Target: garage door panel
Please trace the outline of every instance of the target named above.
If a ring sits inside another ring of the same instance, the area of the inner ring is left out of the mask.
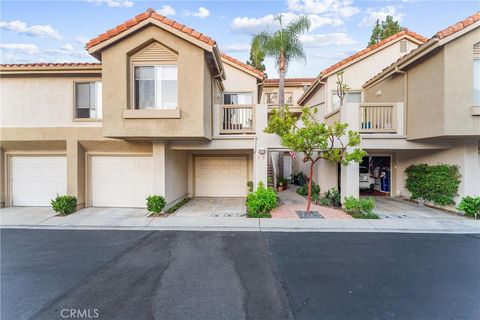
[[[145,198],[153,192],[153,161],[151,157],[115,156],[94,156],[91,160],[91,190],[92,206],[98,206],[121,207],[146,207],[146,202]]]
[[[243,197],[246,193],[246,158],[242,157],[197,157],[195,160],[195,190],[196,196],[214,196],[237,197]]]
[[[67,194],[67,165],[66,158],[62,156],[15,156],[11,158],[11,175],[10,179],[11,185],[10,189],[12,202],[12,206],[50,206],[50,202],[58,194]]]

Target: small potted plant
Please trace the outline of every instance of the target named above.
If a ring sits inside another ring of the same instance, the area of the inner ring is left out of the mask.
[[[331,202],[333,206],[334,207],[338,208],[341,207],[341,197],[340,193],[336,188],[332,188],[330,191]]]
[[[285,190],[285,186],[284,179],[280,178],[278,178],[277,189],[279,192]]]

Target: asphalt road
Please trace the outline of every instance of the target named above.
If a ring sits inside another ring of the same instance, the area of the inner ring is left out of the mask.
[[[1,319],[209,319],[423,319],[480,319],[480,235],[357,233],[305,233],[125,231],[8,230],[4,228],[1,232]]]

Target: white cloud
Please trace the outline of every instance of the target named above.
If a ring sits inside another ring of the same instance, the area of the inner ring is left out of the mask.
[[[300,12],[307,14],[320,14],[328,16],[346,17],[350,17],[356,14],[360,11],[357,7],[352,6],[353,0],[287,0],[288,8],[293,11]]]
[[[244,44],[241,43],[237,44],[232,44],[225,47],[224,50],[226,52],[243,52],[250,51],[250,45],[248,44]]]
[[[366,12],[367,14],[361,21],[359,24],[361,26],[365,26],[370,27],[374,25],[377,19],[381,21],[385,19],[388,15],[392,16],[394,19],[400,22],[403,18],[404,14],[397,11],[397,9],[393,6],[386,6],[386,7],[378,9],[369,8]]]
[[[323,47],[334,46],[351,45],[357,43],[356,40],[346,33],[328,33],[326,34],[307,34],[301,35],[300,39],[306,47]]]
[[[87,37],[83,36],[77,36],[75,39],[76,42],[82,45],[84,45],[90,40]]]
[[[27,54],[32,55],[37,54],[40,52],[38,48],[35,44],[26,44],[10,43],[6,43],[4,44],[0,44],[0,51],[4,52],[5,51],[16,54]]]
[[[204,7],[199,7],[197,11],[192,13],[192,12],[185,11],[184,14],[184,15],[189,16],[194,16],[200,18],[205,18],[209,16],[210,15],[210,11]]]
[[[106,4],[110,7],[131,7],[135,4],[131,1],[127,0],[87,0],[87,2],[91,2],[97,4],[97,5]]]
[[[5,21],[0,21],[0,29],[1,29],[13,32],[17,34],[22,34],[34,37],[48,37],[60,40],[63,38],[58,31],[49,25],[34,25],[30,26],[26,23],[22,21],[18,20],[14,20],[9,22]]]
[[[261,32],[268,28],[271,32],[279,29],[279,25],[278,21],[275,21],[275,15],[271,14],[259,18],[241,17],[235,17],[230,26],[233,30],[243,32],[249,34],[253,34]],[[311,22],[310,31],[312,31],[318,28],[326,25],[339,26],[344,25],[341,19],[333,17],[326,17],[314,14],[307,15]],[[282,22],[285,26],[300,15],[292,12],[288,12],[284,13],[281,13],[282,17]]]
[[[168,5],[163,5],[161,9],[157,9],[156,12],[159,14],[166,16],[172,16],[176,15],[176,12],[174,8]]]

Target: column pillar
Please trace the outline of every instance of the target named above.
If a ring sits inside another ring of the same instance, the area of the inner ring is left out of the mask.
[[[86,174],[85,169],[85,153],[84,149],[81,145],[77,140],[67,140],[67,149],[66,147],[67,155],[66,154],[67,162],[67,194],[73,196],[77,197],[77,210],[84,208],[86,206],[85,201],[85,188],[86,190],[85,177]]]
[[[258,104],[260,105],[256,105],[255,112],[256,141],[256,145],[254,146],[253,159],[253,164],[254,168],[253,172],[254,176],[253,182],[256,187],[261,180],[267,187],[268,156],[268,141],[267,134],[262,131],[267,125],[268,116],[268,112],[267,105],[263,104]]]
[[[153,140],[153,155],[152,153],[153,160],[153,193],[166,197],[165,169],[166,157],[166,142],[159,140]]]
[[[341,199],[343,203],[345,197],[352,196],[358,199],[359,195],[359,165],[357,162],[353,162],[346,166],[341,165]]]

